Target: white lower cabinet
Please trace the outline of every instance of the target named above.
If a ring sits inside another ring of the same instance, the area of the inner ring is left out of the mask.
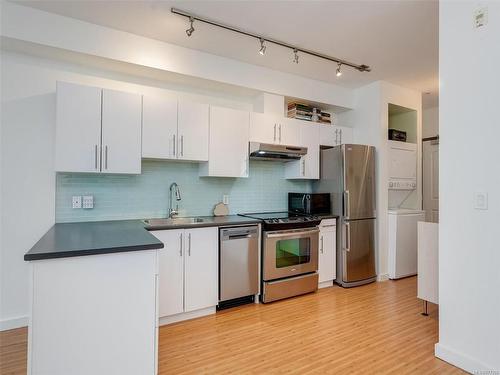
[[[328,219],[321,221],[319,237],[320,235],[319,248],[319,283],[323,283],[333,281],[336,277],[336,219]]]
[[[218,302],[218,228],[214,227],[204,228],[154,231],[150,232],[165,244],[164,249],[159,251],[159,314],[160,318],[216,306]]]

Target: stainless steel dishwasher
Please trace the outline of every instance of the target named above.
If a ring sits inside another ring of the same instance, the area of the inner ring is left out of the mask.
[[[258,249],[259,229],[257,225],[248,226],[225,228],[220,228],[219,285],[219,309],[230,307],[254,301],[254,296],[258,293],[259,283],[259,258]]]

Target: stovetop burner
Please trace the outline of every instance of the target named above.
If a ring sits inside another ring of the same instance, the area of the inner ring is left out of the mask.
[[[317,216],[303,215],[287,212],[264,212],[262,213],[251,213],[239,214],[242,216],[262,220],[264,224],[264,229],[269,230],[291,229],[307,227],[311,227],[315,226],[319,224],[321,220]]]

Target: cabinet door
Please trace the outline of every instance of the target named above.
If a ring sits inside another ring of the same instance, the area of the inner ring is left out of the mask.
[[[101,96],[102,92],[101,88],[83,86],[69,83],[57,82],[56,115],[56,134],[55,171],[88,172],[96,173],[100,171],[101,119]]]
[[[176,159],[177,155],[176,142],[177,144],[177,100],[150,96],[143,96],[143,114],[142,137],[142,158],[168,159]]]
[[[250,141],[257,142],[272,144],[279,143],[279,124],[276,117],[260,113],[255,113],[251,112],[250,115]]]
[[[319,170],[320,166],[319,159],[319,127],[320,125],[308,122],[303,122],[300,126],[300,145],[308,148],[306,155],[302,157],[299,161],[286,163],[285,170],[286,179],[319,179]]]
[[[319,257],[319,282],[331,281],[336,278],[336,225],[330,225],[326,226],[320,226],[320,241],[319,248],[320,246]]]
[[[325,146],[330,146],[332,147],[343,144],[348,144],[353,142],[353,132],[352,128],[333,126],[335,125],[320,125],[320,145]]]
[[[208,161],[209,127],[209,106],[206,104],[191,102],[179,101],[178,106],[178,137],[177,142],[178,152],[177,150],[178,159],[193,161]]]
[[[203,175],[225,177],[248,177],[248,168],[249,116],[249,112],[217,107],[210,107],[210,113],[209,160],[207,164],[200,166]]]
[[[103,89],[102,126],[102,172],[109,173],[141,174],[141,136],[142,114],[142,96],[137,94],[123,92]]]
[[[162,317],[180,313],[184,311],[184,297],[183,293],[184,287],[184,265],[183,230],[163,230],[150,232],[162,242],[164,243],[164,248],[159,250],[159,287],[159,316]]]
[[[278,135],[279,143],[284,145],[297,146],[301,146],[300,127],[303,121],[285,118],[279,121],[278,128]]]
[[[185,277],[184,300],[186,312],[216,306],[218,302],[218,228],[211,227],[187,230],[185,232]]]

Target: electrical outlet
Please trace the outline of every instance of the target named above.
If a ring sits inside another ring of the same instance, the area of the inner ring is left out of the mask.
[[[72,199],[72,207],[73,209],[82,208],[82,197],[80,196],[73,196]]]
[[[488,208],[488,193],[486,192],[475,192],[474,195],[474,208],[478,210],[487,210]]]
[[[91,195],[85,195],[87,196],[83,196],[83,208],[86,209],[92,209],[94,206],[93,196]]]
[[[229,195],[223,195],[223,203],[226,205],[230,204],[229,203]]]

